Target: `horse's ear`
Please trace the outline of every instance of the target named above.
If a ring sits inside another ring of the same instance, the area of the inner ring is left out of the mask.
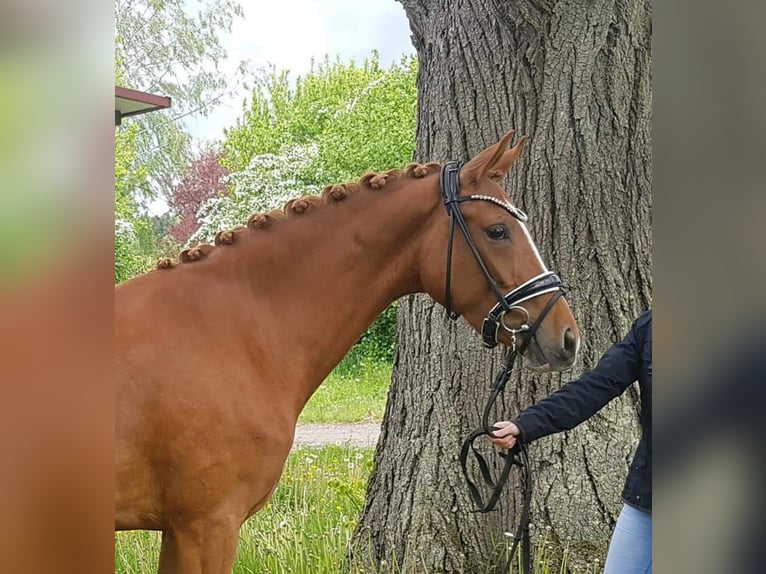
[[[522,148],[527,138],[526,136],[522,136],[516,145],[510,149],[505,151],[499,160],[491,167],[491,178],[499,180],[505,177],[519,156]]]
[[[499,142],[485,149],[469,161],[462,169],[460,173],[460,181],[461,185],[466,185],[472,183],[477,183],[486,177],[491,169],[501,160],[506,152],[513,151],[506,149],[514,134],[514,130],[509,130]]]

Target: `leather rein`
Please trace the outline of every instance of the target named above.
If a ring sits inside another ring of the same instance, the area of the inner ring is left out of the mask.
[[[451,221],[448,245],[445,293],[447,316],[454,320],[460,316],[452,310],[451,285],[451,271],[455,229],[459,228],[497,300],[497,304],[489,311],[483,322],[482,335],[484,345],[489,348],[497,346],[500,327],[511,333],[512,345],[504,360],[504,364],[492,383],[490,395],[484,409],[480,428],[473,431],[463,443],[460,453],[460,463],[472,499],[477,508],[473,512],[485,513],[493,511],[515,465],[521,469],[521,481],[524,492],[521,515],[507,559],[505,571],[509,572],[517,547],[521,541],[522,571],[528,574],[531,568],[530,559],[531,555],[529,529],[530,508],[533,488],[527,449],[519,437],[515,446],[508,453],[498,453],[504,460],[503,469],[495,480],[486,461],[474,444],[477,439],[498,429],[490,426],[489,420],[494,404],[503,392],[510,377],[517,357],[523,354],[534,337],[540,325],[558,299],[565,294],[565,289],[558,275],[548,270],[530,279],[505,295],[491,275],[472,237],[460,208],[461,203],[472,201],[487,201],[500,206],[521,222],[527,221],[526,214],[514,206],[495,197],[483,195],[459,196],[459,174],[464,162],[451,161],[442,166],[440,177],[440,188],[444,204]],[[528,312],[519,304],[548,293],[553,294],[538,317],[530,325]],[[491,495],[485,500],[468,473],[468,457],[473,453],[485,485],[491,489]],[[510,327],[504,322],[505,314],[521,313],[525,318],[520,327],[516,329]],[[517,334],[520,342],[517,346]]]

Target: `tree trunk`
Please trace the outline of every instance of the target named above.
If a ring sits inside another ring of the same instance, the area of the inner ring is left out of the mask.
[[[550,268],[558,271],[571,290],[567,297],[584,335],[579,359],[571,373],[538,374],[517,369],[508,387],[503,417],[510,417],[594,365],[604,350],[626,333],[634,317],[651,306],[651,9],[649,0],[607,1],[400,0],[407,12],[420,62],[417,160],[467,159],[512,127],[531,138],[506,184],[514,202],[530,215],[530,230]],[[457,459],[461,442],[478,423],[501,353],[482,350],[480,339],[465,323],[447,323],[444,309],[422,295],[401,300],[398,319],[398,350],[386,412],[363,513],[354,538],[355,557],[381,570],[409,573],[498,572],[503,550],[498,538],[515,525],[521,494],[515,475],[501,501],[501,512],[474,515]],[[602,558],[620,507],[620,493],[638,435],[636,390],[631,390],[576,430],[539,440],[530,447],[535,487],[531,518],[539,535],[549,525],[548,539],[561,548],[566,540],[576,560]]]

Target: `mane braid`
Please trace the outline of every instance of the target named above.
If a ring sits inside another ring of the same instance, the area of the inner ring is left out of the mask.
[[[306,196],[289,200],[282,209],[276,209],[266,213],[257,213],[250,216],[245,226],[237,226],[230,230],[220,231],[215,235],[214,245],[202,244],[182,251],[179,256],[179,263],[189,263],[203,259],[216,247],[234,244],[240,235],[251,230],[266,230],[285,218],[304,215],[328,205],[332,206],[342,202],[350,196],[364,189],[371,190],[380,190],[402,179],[418,179],[439,172],[441,164],[433,162],[427,163],[410,163],[403,169],[396,168],[381,172],[367,172],[356,182],[349,182],[325,186],[320,196]],[[171,269],[178,264],[165,257],[157,262],[156,269]]]
[[[411,163],[407,165],[404,171],[406,177],[417,178],[422,178],[434,173],[438,173],[441,168],[441,164],[433,162],[423,164],[417,163]]]
[[[182,263],[187,263],[200,260],[204,258],[214,249],[213,245],[207,244],[202,244],[182,251],[179,258]]]
[[[284,208],[285,215],[302,215],[310,212],[324,204],[321,198],[316,196],[306,196],[301,198],[288,201]]]
[[[221,231],[216,234],[214,242],[214,246],[227,245],[232,245],[236,239],[238,235],[240,235],[248,229],[244,226],[238,226],[233,229],[225,231]]]

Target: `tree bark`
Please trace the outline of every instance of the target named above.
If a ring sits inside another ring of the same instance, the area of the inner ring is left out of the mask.
[[[579,359],[571,373],[537,374],[517,368],[507,390],[505,409],[499,416],[510,417],[594,365],[603,351],[626,333],[633,319],[651,304],[651,2],[596,1],[401,0],[407,13],[419,59],[417,160],[468,159],[512,127],[530,139],[506,184],[514,203],[529,213],[531,233],[550,268],[559,271],[571,290],[567,297],[584,335]],[[501,501],[501,512],[474,515],[457,459],[461,442],[476,426],[502,353],[483,351],[479,337],[462,321],[456,325],[446,321],[444,309],[423,295],[401,300],[398,318],[398,349],[386,411],[364,509],[354,537],[355,558],[381,571],[465,573],[499,572],[503,545],[498,542],[503,531],[513,530],[522,494],[514,477]],[[621,505],[620,494],[638,435],[636,391],[632,389],[576,430],[539,440],[530,448],[535,486],[531,517],[537,534],[549,525],[548,538],[560,547],[569,539],[571,562],[602,557]]]

